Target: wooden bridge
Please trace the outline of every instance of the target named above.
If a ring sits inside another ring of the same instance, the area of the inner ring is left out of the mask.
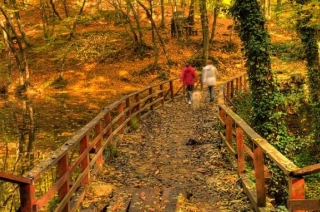
[[[185,90],[178,79],[172,79],[128,95],[108,106],[61,147],[52,153],[51,157],[47,158],[23,176],[14,176],[7,173],[0,173],[0,180],[18,184],[20,189],[20,211],[42,211],[52,199],[56,198],[58,202],[55,211],[78,211],[85,197],[85,189],[93,180],[102,169],[104,164],[113,163],[105,157],[105,152],[113,145],[117,145],[120,150],[127,147],[121,145],[125,139],[129,139],[136,124],[135,119],[143,123],[155,116],[155,112],[167,107],[165,111],[170,112],[170,107],[178,104],[180,108],[189,106],[184,103]],[[267,179],[272,177],[272,173],[266,168],[264,160],[266,156],[287,176],[288,191],[289,195],[287,206],[289,211],[301,211],[320,210],[320,199],[305,199],[305,185],[304,176],[320,171],[320,164],[307,167],[299,168],[256,133],[232,110],[232,100],[236,93],[248,88],[246,76],[242,75],[227,82],[220,88],[218,98],[218,105],[205,105],[209,112],[195,121],[203,127],[205,121],[203,117],[210,118],[210,114],[215,117],[220,129],[208,128],[206,132],[201,131],[198,126],[198,135],[204,135],[212,132],[216,146],[226,150],[224,156],[229,160],[228,167],[237,175],[254,211],[275,211],[266,193],[266,185]],[[160,203],[160,211],[174,211],[179,202],[177,197],[181,194],[188,195],[183,187],[183,181],[176,180],[181,187],[170,185],[164,186],[161,192],[157,191],[152,187],[137,186],[134,190],[123,192],[126,194],[130,193],[130,200],[126,201],[125,211],[140,211],[141,205],[150,207],[157,199]],[[195,164],[180,159],[176,153],[172,152],[177,158],[171,162],[176,163],[177,167],[184,166],[188,169],[193,169],[200,173],[206,172]],[[174,129],[181,148],[181,142],[195,134],[190,131],[187,137],[179,136],[179,129],[167,125],[167,129]],[[154,156],[148,160],[156,159],[161,153],[162,145],[158,150],[150,153]],[[43,181],[52,181],[51,186],[43,192]],[[245,170],[246,164],[253,164],[253,175]],[[206,139],[195,138],[195,142],[202,142],[211,145]],[[182,125],[186,120],[171,116],[171,120],[178,120]],[[160,176],[160,171],[155,167],[152,174]],[[188,143],[183,143],[183,149],[188,148]],[[217,141],[221,141],[222,146],[218,145]],[[169,168],[166,172],[173,172]],[[139,141],[136,137],[133,141]],[[136,203],[140,206],[135,208]],[[160,181],[164,182],[164,177]],[[198,181],[194,181],[196,186]],[[109,205],[113,204],[112,200]]]

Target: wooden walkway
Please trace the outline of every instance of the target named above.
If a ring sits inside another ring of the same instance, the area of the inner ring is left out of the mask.
[[[149,118],[143,120],[138,129],[124,135],[117,148],[117,156],[106,163],[107,172],[99,176],[98,180],[112,185],[112,191],[108,197],[104,197],[105,208],[101,211],[164,211],[168,212],[181,211],[244,211],[248,212],[254,211],[239,182],[237,173],[223,157],[224,150],[221,146],[218,134],[219,124],[217,113],[217,105],[209,102],[204,88],[199,108],[194,109],[192,105],[188,105],[184,98],[178,100],[152,112]]]

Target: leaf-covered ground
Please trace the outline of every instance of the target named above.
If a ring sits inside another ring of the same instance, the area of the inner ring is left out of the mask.
[[[196,109],[186,103],[184,98],[167,105],[163,108],[155,110],[149,117],[141,122],[138,129],[124,136],[117,149],[118,153],[116,157],[107,162],[104,172],[99,176],[97,186],[92,186],[89,193],[84,202],[83,206],[89,208],[96,207],[100,210],[106,206],[106,211],[125,211],[126,202],[130,197],[130,191],[135,188],[152,188],[160,194],[167,188],[179,188],[187,192],[186,198],[178,203],[178,211],[201,211],[205,212],[212,211],[254,211],[251,206],[240,185],[236,172],[224,158],[222,152],[225,150],[221,147],[218,132],[219,125],[217,115],[217,105],[208,102],[207,89],[203,89],[200,107]],[[159,197],[159,203],[145,207],[140,211],[162,211],[164,207]],[[104,193],[99,196],[96,194],[103,188],[102,184],[106,188]],[[190,143],[189,139],[193,139],[196,143]]]

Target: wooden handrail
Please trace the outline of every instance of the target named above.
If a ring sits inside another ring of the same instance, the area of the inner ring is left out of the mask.
[[[274,210],[268,200],[265,190],[265,169],[264,158],[267,157],[276,164],[278,168],[282,170],[285,175],[288,176],[288,192],[289,196],[288,201],[288,210],[298,212],[312,209],[316,210],[320,210],[320,203],[319,199],[305,199],[305,182],[303,177],[309,174],[318,173],[320,172],[320,164],[317,164],[302,168],[297,167],[293,162],[283,155],[265,139],[258,134],[227,105],[231,103],[235,93],[249,87],[246,79],[246,75],[241,75],[225,83],[220,89],[218,96],[219,120],[221,123],[222,130],[219,134],[228,151],[228,155],[229,161],[237,161],[230,164],[236,164],[239,175],[245,190],[250,200],[256,211],[267,211]],[[255,182],[252,182],[245,171],[245,153],[249,154],[250,158],[253,158],[254,164]],[[250,141],[253,147],[253,152],[244,143],[245,137],[248,143]]]
[[[24,212],[37,211],[41,210],[49,201],[53,197],[58,195],[60,201],[55,211],[75,211],[78,209],[73,207],[78,207],[83,198],[72,199],[75,193],[84,189],[79,188],[90,183],[90,175],[95,174],[91,171],[99,169],[104,161],[102,155],[105,149],[112,144],[117,145],[117,141],[121,140],[121,135],[129,129],[131,124],[130,120],[134,117],[140,119],[153,110],[159,107],[163,107],[165,103],[173,101],[174,99],[183,95],[183,86],[178,77],[150,86],[138,91],[125,96],[107,106],[95,117],[59,148],[51,153],[49,157],[39,163],[31,170],[22,176],[14,176],[0,172],[0,179],[20,185],[20,198],[21,202],[20,211]],[[35,192],[39,186],[40,179],[53,169],[57,171],[57,176],[51,187],[46,190],[46,192],[36,197]],[[73,182],[69,182],[71,176],[76,176]],[[70,201],[76,201],[72,205]]]
[[[22,176],[18,176],[14,175],[4,172],[0,172],[0,180],[4,180],[12,183],[20,184],[24,184],[28,185],[32,184],[32,181],[28,178]]]

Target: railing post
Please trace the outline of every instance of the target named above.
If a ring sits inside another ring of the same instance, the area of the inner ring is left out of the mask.
[[[228,144],[232,147],[233,146],[232,143],[232,120],[230,116],[228,114],[226,117],[226,140]]]
[[[219,108],[219,116],[221,119],[221,121],[222,119],[225,124],[225,122],[226,114],[224,110],[220,107]]]
[[[170,91],[172,102],[174,99],[174,90],[173,81],[170,81]]]
[[[289,199],[305,199],[305,182],[304,178],[295,178],[289,177],[288,183],[289,185]],[[291,210],[290,206],[289,204],[288,210],[291,212],[303,212],[306,210]]]
[[[140,109],[141,111],[140,98],[140,93],[138,93],[137,95],[136,93],[135,99],[137,104],[136,109],[137,107],[137,113],[138,111],[137,116],[138,120],[142,119],[141,118]]]
[[[131,109],[129,109],[126,113],[126,115],[127,119],[131,119]],[[126,108],[127,110],[130,106],[130,100],[128,97],[126,100]],[[131,121],[128,121],[127,126],[131,127],[129,126],[131,126]]]
[[[165,104],[164,97],[164,88],[163,84],[160,85],[161,95],[161,102],[163,108],[164,106],[164,102]]]
[[[227,82],[226,92],[225,96],[226,96],[229,101],[230,99],[230,92],[231,82]]]
[[[236,84],[235,91],[239,92],[239,78],[236,78]]]
[[[118,115],[121,115],[118,121],[119,128],[123,123],[124,121],[123,108],[123,103],[121,102],[118,106]],[[119,132],[122,134],[124,134],[124,126],[122,126]]]
[[[80,144],[80,154],[81,154],[86,151],[87,151],[87,155],[86,156],[81,162],[80,164],[81,168],[81,171],[84,171],[89,165],[89,150],[88,152],[87,149],[89,145],[89,135],[87,134],[81,139]],[[88,171],[88,173],[84,178],[82,182],[82,184],[89,184],[90,182],[90,174]]]
[[[58,162],[57,172],[58,176],[58,179],[62,177],[67,171],[68,173],[69,166],[68,159],[69,161],[68,153],[66,153]],[[70,187],[69,184],[69,176],[60,188],[59,187],[58,194],[60,201],[62,201],[64,197],[65,197],[68,192]],[[66,212],[70,211],[70,201],[68,201],[63,209],[64,212]]]
[[[20,188],[19,186],[20,192],[20,205],[21,203],[20,211],[23,212],[37,211],[37,207],[35,211],[32,207],[32,205],[36,202],[35,191],[35,187],[34,185],[24,184],[20,184]]]
[[[243,78],[244,77],[240,76],[239,87],[239,91],[242,92],[243,90]]]
[[[234,80],[232,80],[231,83],[230,98],[231,96],[230,101],[234,96],[234,90],[235,92],[234,87]]]
[[[151,95],[150,99],[149,97],[150,101],[149,102],[151,103],[150,110],[153,110],[153,106],[152,101],[153,103],[153,98],[152,93],[153,95],[153,90],[151,86],[149,89],[149,95]]]
[[[247,75],[244,75],[244,89],[248,89],[248,84]]]
[[[107,131],[106,134],[108,140],[109,138],[112,134],[112,127],[111,122],[112,124],[111,115],[110,111],[108,111],[105,117],[106,126],[110,125],[109,124],[111,125]],[[110,137],[110,141],[109,139],[107,146],[110,146],[112,144],[112,140]]]
[[[97,137],[100,133],[101,135],[102,129],[102,125],[100,120],[95,127],[95,134]],[[97,153],[100,149],[101,151],[102,145],[102,136],[97,142],[95,146],[96,150],[95,152]],[[103,163],[103,158],[102,154],[100,154],[97,159],[96,164],[98,165],[102,165]]]
[[[260,146],[254,145],[254,163],[255,177],[256,187],[257,199],[257,203],[258,207],[265,207],[266,205],[266,192],[265,188],[264,169],[264,155],[262,150]]]
[[[245,171],[245,162],[244,151],[244,147],[243,130],[239,127],[237,127],[236,130],[236,135],[237,153],[237,157],[238,173],[244,173]]]

